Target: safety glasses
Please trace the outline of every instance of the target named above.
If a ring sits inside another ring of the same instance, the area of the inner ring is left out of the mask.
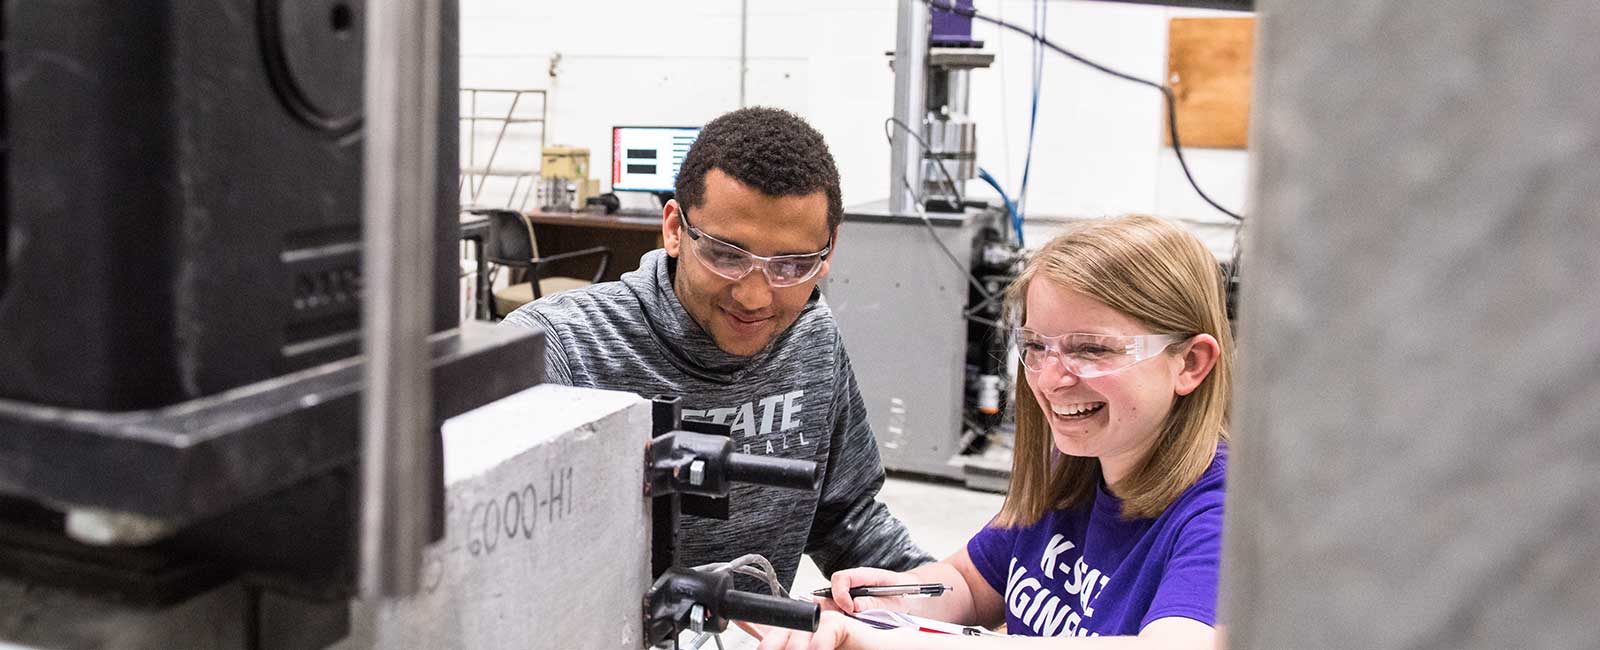
[[[1034,373],[1043,372],[1053,360],[1066,372],[1080,378],[1098,377],[1118,372],[1159,354],[1172,345],[1189,339],[1192,335],[1158,334],[1128,336],[1075,333],[1047,336],[1022,327],[1011,330],[1023,367]]]
[[[723,241],[696,228],[689,221],[686,209],[680,205],[679,214],[696,257],[711,271],[724,278],[735,281],[740,281],[759,266],[771,287],[786,287],[801,284],[816,276],[831,251],[833,236],[831,232],[826,246],[818,252],[806,254],[767,256],[756,255],[736,245]]]

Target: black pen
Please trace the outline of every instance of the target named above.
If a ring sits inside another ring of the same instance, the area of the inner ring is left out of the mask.
[[[943,584],[910,584],[908,585],[890,585],[851,587],[849,593],[852,598],[865,597],[889,597],[893,596],[914,597],[931,597],[940,596],[951,588]],[[814,596],[825,598],[832,598],[831,587],[813,591]]]

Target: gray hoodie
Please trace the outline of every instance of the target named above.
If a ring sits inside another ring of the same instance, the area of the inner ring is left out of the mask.
[[[830,309],[815,293],[794,324],[754,356],[740,357],[724,352],[681,306],[671,283],[676,261],[658,249],[643,256],[639,270],[624,274],[621,280],[547,296],[510,314],[503,323],[544,329],[548,334],[546,381],[577,386],[626,391],[646,396],[669,394],[683,397],[684,417],[731,425],[736,451],[815,461],[824,472],[820,494],[745,485],[734,486],[728,522],[685,516],[680,527],[680,563],[687,566],[731,560],[746,553],[758,553],[770,559],[786,587],[792,584],[802,551],[810,554],[824,574],[861,565],[903,571],[933,560],[911,541],[904,527],[875,497],[885,478],[855,378]]]

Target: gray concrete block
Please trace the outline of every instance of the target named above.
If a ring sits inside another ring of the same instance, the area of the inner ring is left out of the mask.
[[[1587,3],[1428,2],[1261,0],[1252,135],[1256,175],[1243,270],[1240,374],[1229,492],[1223,606],[1232,648],[1593,648],[1600,595],[1600,346],[1600,92],[1600,15]]]
[[[635,649],[642,647],[642,598],[649,586],[650,508],[642,493],[644,454],[650,435],[650,403],[632,394],[543,384],[448,421],[444,428],[448,509],[447,537],[427,552],[423,591],[411,598],[372,607],[357,603],[352,636],[336,648],[433,649],[453,648],[481,650],[540,648]]]

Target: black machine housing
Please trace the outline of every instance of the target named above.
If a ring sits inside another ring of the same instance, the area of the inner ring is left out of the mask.
[[[182,402],[359,353],[364,0],[161,0],[152,2],[83,4],[68,17],[53,3],[8,1],[4,21],[4,197],[0,210],[6,255],[0,289],[0,398],[67,408],[125,412]],[[435,271],[434,330],[455,326],[456,212],[457,144],[455,32],[452,18],[439,88],[449,101],[440,101],[436,249],[430,263]]]
[[[245,578],[260,604],[241,628],[263,631],[275,611],[315,612],[311,648],[344,635],[346,598],[353,592],[358,508],[363,147],[363,0],[165,0],[71,4],[7,1],[0,29],[0,70],[6,92],[0,110],[0,253],[0,578],[141,607],[167,607],[233,579]],[[431,358],[435,423],[539,382],[543,336],[468,322],[457,329],[458,20],[456,0],[442,1],[434,255],[418,261],[433,271]],[[155,539],[92,547],[64,534],[72,512],[129,514],[162,527]],[[443,467],[435,466],[435,538],[443,533]]]

